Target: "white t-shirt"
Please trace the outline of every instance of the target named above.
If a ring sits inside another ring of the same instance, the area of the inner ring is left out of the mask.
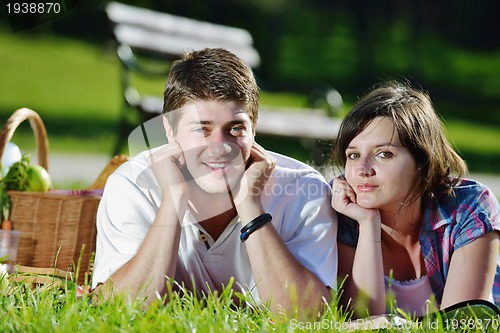
[[[336,215],[330,205],[330,188],[322,176],[310,166],[290,158],[274,153],[270,153],[276,160],[276,166],[260,197],[265,210],[273,216],[272,223],[282,238],[288,249],[302,265],[314,273],[326,285],[336,290],[337,260],[337,248],[336,243],[337,221]],[[92,286],[96,287],[98,283],[104,282],[119,268],[135,255],[155,218],[161,201],[161,192],[159,186],[141,186],[141,184],[156,184],[153,174],[149,168],[148,153],[143,152],[119,167],[108,179],[97,214],[97,244]],[[241,224],[238,215],[234,218],[215,242],[194,220],[189,211],[185,214],[182,226],[175,280],[191,290],[206,292],[220,290],[229,283],[231,277],[235,278],[233,288],[243,292],[251,290],[254,297],[258,298],[245,245],[240,239]]]

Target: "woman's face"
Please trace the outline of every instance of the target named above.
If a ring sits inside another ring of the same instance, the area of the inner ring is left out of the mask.
[[[401,145],[400,139],[391,119],[384,117],[377,117],[359,134],[350,142],[345,152],[346,156],[345,175],[347,181],[356,193],[358,204],[364,208],[381,209],[398,209],[405,200],[417,175],[417,166],[416,161],[407,148]]]

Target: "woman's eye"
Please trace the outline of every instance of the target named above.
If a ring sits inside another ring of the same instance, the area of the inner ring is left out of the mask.
[[[395,155],[392,152],[388,151],[382,151],[377,154],[377,156],[379,156],[383,158],[391,158]]]
[[[350,152],[352,153],[347,153],[347,158],[352,160],[353,159],[358,158],[359,156],[359,154],[355,152]]]

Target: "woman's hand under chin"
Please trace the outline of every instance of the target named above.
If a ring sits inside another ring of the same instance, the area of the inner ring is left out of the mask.
[[[344,215],[361,223],[373,221],[380,221],[380,213],[378,209],[371,209],[360,206],[357,202],[356,197],[356,193],[344,177],[340,176],[333,179],[332,188],[332,194],[331,205],[334,210]]]

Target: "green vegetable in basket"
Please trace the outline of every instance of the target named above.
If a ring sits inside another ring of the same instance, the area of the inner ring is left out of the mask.
[[[20,160],[12,164],[7,173],[3,178],[0,183],[0,220],[2,223],[2,228],[5,221],[9,220],[11,203],[7,191],[10,190],[25,190],[27,187],[28,178],[27,177],[27,171],[29,167],[30,160],[29,155],[23,155]]]
[[[12,165],[2,181],[7,190],[47,192],[51,188],[52,184],[49,174],[41,165],[31,165],[29,154],[24,154],[20,160]]]
[[[7,191],[11,190],[22,191],[29,191],[46,192],[51,188],[52,184],[49,174],[42,166],[36,165],[30,165],[30,158],[29,154],[24,154],[19,161],[12,164],[4,178],[0,180],[0,222],[9,219],[10,211],[10,200]]]
[[[24,154],[19,161],[12,164],[2,181],[4,185],[6,190],[13,190],[24,191],[28,189],[28,171],[30,167],[30,158],[29,154]]]
[[[45,192],[49,191],[52,185],[50,177],[47,171],[42,166],[38,165],[31,165],[28,169],[28,191]]]

